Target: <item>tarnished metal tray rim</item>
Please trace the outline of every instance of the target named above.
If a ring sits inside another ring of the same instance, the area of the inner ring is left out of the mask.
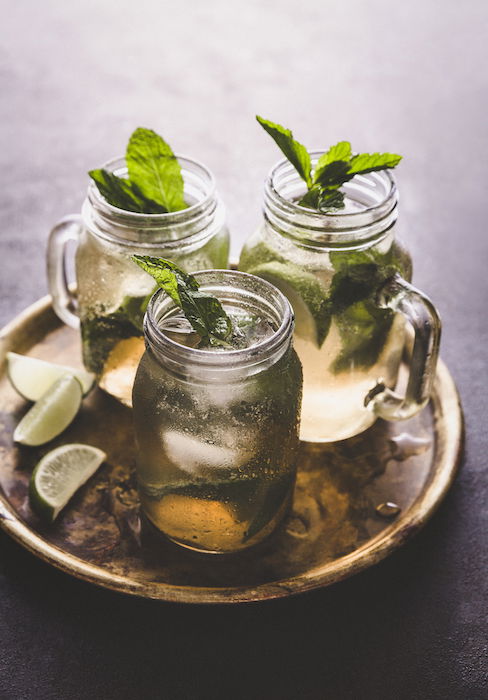
[[[195,587],[156,582],[141,582],[134,578],[117,575],[101,566],[91,564],[48,542],[26,524],[12,507],[4,494],[0,491],[0,526],[17,542],[44,561],[69,574],[94,584],[116,591],[143,597],[174,602],[209,603],[231,603],[256,601],[287,596],[326,586],[338,582],[375,564],[400,547],[426,523],[443,500],[457,473],[463,444],[463,416],[457,389],[445,363],[439,361],[432,402],[434,414],[441,417],[435,428],[441,433],[441,453],[437,455],[435,472],[427,486],[414,503],[390,526],[351,553],[312,569],[301,575],[247,587]],[[52,312],[50,296],[40,299],[22,312],[0,332],[1,360],[7,351],[15,346],[14,338],[35,317]]]

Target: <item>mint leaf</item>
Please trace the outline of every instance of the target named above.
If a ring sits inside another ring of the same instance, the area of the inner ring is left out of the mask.
[[[157,287],[154,288],[149,294],[143,297],[139,296],[140,297],[125,296],[121,304],[116,313],[128,319],[138,331],[142,334],[143,330],[143,321],[147,306]]]
[[[321,177],[323,172],[327,166],[336,161],[342,161],[349,163],[352,156],[351,144],[347,141],[342,141],[329,148],[327,152],[320,157],[316,165],[313,178],[313,183],[321,182]]]
[[[331,252],[330,259],[335,271],[329,293],[330,308],[340,332],[342,348],[331,368],[333,372],[338,373],[349,370],[352,366],[367,369],[375,364],[384,346],[394,318],[394,313],[387,309],[378,308],[375,298],[380,287],[390,278],[396,274],[409,274],[408,263],[400,253],[397,246],[392,246],[387,253],[381,253],[374,249],[361,251]]]
[[[329,294],[330,301],[335,313],[339,313],[351,305],[363,300],[373,295],[376,291],[387,278],[386,273],[381,267],[373,262],[365,262],[354,264],[336,272],[333,278]]]
[[[264,480],[256,486],[252,496],[252,502],[255,508],[255,513],[249,524],[248,528],[244,534],[243,541],[248,541],[265,527],[284,502],[290,490],[290,475],[286,473],[280,479]]]
[[[169,260],[147,256],[133,255],[132,260],[153,277],[157,283],[172,299],[181,309],[195,331],[200,335],[203,343],[218,344],[223,344],[232,331],[232,323],[218,299],[199,290],[199,285],[195,278],[182,270]]]
[[[145,197],[154,201],[164,207],[168,212],[181,210],[187,207],[183,195],[184,189],[184,184],[179,163],[170,146],[165,142],[163,138],[150,129],[138,128],[131,135],[126,152],[126,160],[130,182],[138,187]]]
[[[344,193],[338,189],[358,174],[362,174],[394,167],[399,163],[402,157],[396,154],[386,153],[360,154],[353,156],[350,141],[341,141],[331,147],[319,158],[312,176],[310,156],[305,147],[294,139],[292,132],[280,125],[256,116],[257,120],[272,137],[287,158],[296,169],[302,179],[307,183],[308,192],[298,201],[299,205],[325,213],[332,209],[344,208]]]
[[[92,169],[89,173],[103,197],[112,205],[127,211],[149,214],[161,214],[183,209],[187,206],[184,200],[184,184],[179,163],[169,145],[154,131],[139,127],[132,133],[126,151],[126,160],[128,171],[128,179],[119,177],[104,169]]]
[[[118,177],[111,172],[104,169],[94,169],[88,173],[95,183],[100,193],[107,201],[111,205],[125,210],[140,213],[166,213],[166,209],[160,205],[144,196],[137,186],[131,184],[128,180]]]
[[[332,364],[331,370],[335,373],[349,371],[352,367],[367,370],[376,363],[384,347],[394,319],[394,312],[389,309],[379,309],[374,302],[367,300],[352,305],[336,316],[336,320],[343,345],[341,351]]]
[[[152,276],[160,287],[168,294],[177,305],[181,307],[181,301],[178,288],[178,275],[180,278],[184,287],[187,284],[191,284],[191,280],[186,279],[190,277],[170,261],[154,257],[134,255],[131,259]],[[194,290],[199,289],[197,284],[193,279],[194,285]]]
[[[371,293],[375,292],[381,284],[397,273],[403,276],[408,275],[411,263],[408,254],[405,258],[405,252],[395,242],[385,254],[373,248],[356,251],[333,251],[329,254],[332,265],[337,273],[350,276],[353,280],[369,281]]]
[[[291,131],[278,124],[272,122],[256,115],[256,119],[261,125],[272,137],[285,156],[295,168],[301,177],[306,183],[308,188],[312,187],[311,168],[311,161],[309,153],[303,145],[294,139]]]
[[[318,211],[325,212],[332,208],[339,209],[344,207],[344,193],[337,189],[325,188],[319,185],[314,185],[304,196],[298,203],[300,206],[304,206]]]
[[[345,205],[344,200],[344,193],[338,189],[322,189],[321,192],[318,203],[318,210],[325,213],[332,209],[337,209],[344,208]]]
[[[362,154],[358,154],[351,159],[349,172],[351,176],[358,174],[363,174],[371,172],[395,167],[402,159],[401,155],[389,153],[377,153],[369,154],[366,153]]]
[[[315,173],[314,178],[318,184],[327,189],[330,188],[338,188],[345,182],[352,177],[349,173],[350,164],[345,161],[333,161],[322,168],[322,169],[318,177]]]
[[[322,194],[322,187],[314,185],[311,189],[310,188],[307,192],[298,202],[299,205],[313,209],[319,209],[319,202],[321,198]]]
[[[198,291],[194,291],[189,288],[183,288],[179,287],[181,306],[184,314],[191,324],[194,329],[201,337],[203,341],[212,344],[219,344],[217,340],[226,341],[232,330],[232,325],[219,300],[211,295]]]
[[[396,258],[395,250],[390,250],[385,254],[372,249],[362,251],[330,252],[330,259],[335,271],[329,292],[329,297],[334,313],[340,313],[355,303],[369,299],[373,299],[381,286],[394,275],[403,271],[403,265],[401,260]]]

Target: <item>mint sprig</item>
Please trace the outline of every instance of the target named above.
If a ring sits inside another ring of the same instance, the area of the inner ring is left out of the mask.
[[[342,141],[332,146],[319,159],[313,172],[312,172],[310,155],[302,144],[295,140],[291,131],[277,124],[256,116],[257,120],[272,137],[286,157],[290,161],[307,185],[307,192],[297,204],[322,212],[327,212],[332,209],[339,209],[344,208],[344,193],[339,188],[356,175],[369,173],[374,171],[395,168],[403,157],[394,153],[353,154],[350,142]]]
[[[88,173],[105,199],[112,205],[127,211],[149,214],[158,214],[182,210],[187,207],[184,198],[184,184],[179,163],[171,148],[163,138],[150,129],[140,127],[135,130],[129,140],[126,150],[126,162],[128,170],[128,178],[122,178],[105,169],[94,169]]]
[[[181,309],[193,328],[201,336],[201,345],[229,345],[226,341],[232,333],[232,323],[218,299],[199,290],[199,285],[194,276],[190,275],[179,268],[172,261],[149,256],[133,255],[132,260],[153,277],[157,283]]]

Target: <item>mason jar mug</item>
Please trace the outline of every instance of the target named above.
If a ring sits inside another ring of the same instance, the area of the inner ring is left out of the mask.
[[[133,390],[133,408],[137,449],[137,475],[142,512],[158,530],[176,543],[195,550],[214,553],[234,552],[254,545],[271,533],[286,514],[295,484],[302,374],[299,360],[292,346],[293,314],[288,301],[276,288],[261,279],[236,271],[204,271],[194,274],[203,291],[218,297],[227,313],[240,316],[243,324],[255,323],[257,330],[251,345],[237,349],[201,349],[176,342],[177,334],[169,331],[176,310],[173,300],[160,289],[148,304],[144,326],[146,349],[138,369]]]
[[[192,159],[178,156],[184,181],[184,194],[188,207],[180,211],[162,214],[145,214],[129,212],[110,205],[100,194],[95,184],[91,183],[80,215],[68,216],[55,226],[50,235],[47,254],[48,281],[54,309],[61,320],[73,327],[81,327],[83,358],[86,368],[97,375],[100,386],[129,404],[134,374],[143,349],[142,323],[146,305],[154,289],[154,279],[130,260],[133,254],[167,257],[188,272],[209,268],[226,268],[228,264],[229,238],[223,206],[216,193],[214,178],[208,169]],[[67,282],[67,261],[70,242],[75,242],[76,293]],[[120,177],[127,174],[125,159],[119,158],[103,166]]]
[[[440,320],[433,305],[424,294],[411,286],[411,257],[395,236],[398,196],[394,178],[387,170],[358,176],[345,185],[345,209],[321,213],[296,204],[305,192],[303,183],[289,161],[281,161],[271,172],[265,184],[264,222],[244,245],[238,268],[269,280],[288,297],[295,311],[295,347],[303,366],[304,382],[300,438],[306,441],[324,442],[344,439],[364,431],[379,417],[389,420],[399,420],[413,416],[427,403],[434,378],[440,335]],[[406,339],[407,323],[413,328],[414,336],[407,387],[403,396],[395,390]],[[311,159],[316,163],[322,152],[314,152]]]

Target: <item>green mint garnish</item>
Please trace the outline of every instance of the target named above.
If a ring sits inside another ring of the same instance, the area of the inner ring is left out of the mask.
[[[199,290],[199,284],[193,276],[183,271],[170,261],[162,258],[134,255],[131,259],[153,277],[159,285],[181,309],[193,328],[201,338],[203,345],[229,345],[225,342],[232,332],[232,323],[218,299]]]
[[[129,180],[137,185],[145,197],[156,202],[164,207],[168,212],[181,210],[187,207],[183,198],[184,185],[179,163],[170,146],[157,134],[150,129],[138,128],[133,133],[127,146],[126,159],[128,170]]]
[[[158,214],[182,210],[187,207],[184,198],[184,184],[179,163],[171,148],[163,138],[150,129],[138,128],[131,135],[126,151],[126,162],[128,170],[128,178],[121,178],[104,169],[89,170],[89,175],[94,181],[103,197],[112,205],[128,211],[149,214]]]
[[[104,169],[89,170],[90,177],[94,180],[101,195],[112,205],[130,212],[158,214],[168,212],[165,208],[153,201],[146,198],[135,184],[131,183],[127,179],[119,177]]]
[[[383,348],[393,323],[394,313],[388,309],[379,308],[375,299],[377,292],[386,281],[397,274],[409,276],[408,261],[404,260],[395,245],[386,253],[380,253],[374,249],[362,251],[330,252],[330,258],[335,272],[329,292],[329,301],[331,312],[334,316],[341,336],[342,349],[330,368],[335,373],[349,370],[353,366],[366,370],[376,363]]]
[[[353,155],[351,145],[348,141],[342,141],[333,146],[318,160],[315,169],[312,174],[310,156],[305,147],[294,139],[291,131],[277,124],[256,116],[257,120],[270,135],[307,185],[307,192],[297,204],[323,212],[344,208],[344,194],[339,188],[356,175],[369,173],[375,171],[393,168],[400,162],[402,156],[390,153],[366,153]]]
[[[394,312],[389,309],[380,309],[372,300],[365,300],[354,304],[335,316],[341,339],[342,347],[341,351],[332,364],[331,369],[334,373],[348,371],[353,367],[358,369],[367,370],[377,362],[386,342],[393,322]]]
[[[257,120],[261,125],[271,136],[275,141],[286,157],[290,161],[309,188],[312,186],[311,169],[311,161],[309,153],[303,145],[294,139],[291,131],[279,125],[264,119],[260,116],[256,116]]]

